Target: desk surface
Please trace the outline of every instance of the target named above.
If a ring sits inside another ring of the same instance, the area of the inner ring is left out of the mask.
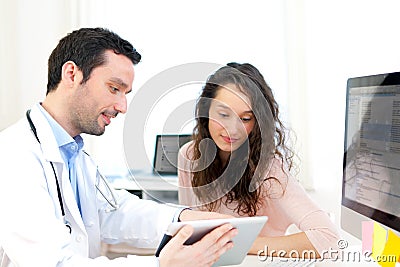
[[[178,179],[177,175],[159,175],[155,174],[150,171],[135,171],[123,176],[106,176],[111,186],[116,189],[136,190],[153,191],[178,191]]]
[[[335,261],[326,259],[327,260],[320,261],[322,260],[316,260],[310,265],[309,266],[317,267],[328,266],[336,267],[353,266],[351,267],[356,266],[362,267],[360,266],[373,267],[381,267],[376,263],[364,261],[357,262],[355,261],[345,261],[339,260]],[[271,267],[275,265],[275,263],[281,261],[289,263],[291,261],[288,259],[274,259],[273,263],[269,258],[265,261],[260,260],[257,256],[249,255],[248,255],[240,265],[231,265],[231,267],[259,267],[263,266],[266,267],[271,266]],[[278,265],[281,266],[285,266],[286,264],[282,265]],[[399,264],[395,266],[398,267],[400,264]]]
[[[103,255],[112,258],[123,256],[130,254],[143,255],[154,255],[154,249],[138,249],[124,244],[110,245],[102,244]],[[242,263],[238,265],[232,265],[229,267],[268,267],[268,266],[272,267],[277,265],[277,263],[284,263],[278,266],[287,266],[290,261],[290,259],[280,258],[274,258],[272,262],[270,257],[265,260],[254,255],[247,255]],[[338,260],[336,261],[327,259],[322,261],[320,260],[316,260],[308,267],[320,267],[324,266],[339,267],[349,266],[368,267],[381,267],[376,263],[364,261],[362,258],[360,261],[350,260]],[[355,252],[359,250],[359,246],[351,248],[351,246],[349,251]],[[352,255],[349,259],[354,259]],[[400,266],[398,262],[396,267]]]

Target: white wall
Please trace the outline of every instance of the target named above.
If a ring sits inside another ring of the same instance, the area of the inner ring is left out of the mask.
[[[0,119],[0,130],[3,129],[20,118],[29,107],[34,103],[44,98],[46,90],[47,78],[47,61],[48,57],[60,38],[67,32],[71,30],[72,21],[70,1],[66,0],[52,1],[54,0],[24,1],[0,0],[0,30],[1,34],[0,49]]]
[[[325,1],[307,0],[305,6],[306,16],[305,31],[306,41],[304,54],[306,59],[305,69],[307,89],[307,111],[310,146],[308,147],[310,156],[308,164],[312,165],[311,174],[314,179],[316,188],[336,188],[340,197],[342,158],[344,143],[344,128],[345,92],[347,79],[351,77],[390,72],[400,71],[400,36],[397,29],[400,24],[400,17],[397,12],[400,8],[400,1],[392,0],[373,1],[369,0],[351,0]]]

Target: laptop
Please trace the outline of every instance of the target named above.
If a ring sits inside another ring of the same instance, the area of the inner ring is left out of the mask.
[[[177,175],[178,170],[177,166],[179,149],[185,144],[191,140],[191,134],[160,134],[156,136],[155,147],[154,159],[153,166],[153,173],[161,175]]]

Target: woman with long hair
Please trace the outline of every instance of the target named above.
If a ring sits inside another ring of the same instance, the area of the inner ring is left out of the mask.
[[[179,191],[179,203],[195,209],[218,212],[238,217],[247,216],[268,216],[268,220],[249,253],[256,254],[262,249],[267,255],[271,250],[288,252],[285,256],[294,251],[300,256],[310,257],[310,252],[317,257],[327,257],[323,251],[337,248],[338,232],[327,213],[322,210],[312,201],[293,175],[295,169],[294,158],[295,154],[288,145],[288,132],[279,117],[279,108],[271,89],[260,72],[251,64],[228,63],[209,76],[196,105],[196,124],[193,135],[193,140],[181,148],[178,161]],[[291,224],[296,224],[300,231],[289,235],[284,235]]]

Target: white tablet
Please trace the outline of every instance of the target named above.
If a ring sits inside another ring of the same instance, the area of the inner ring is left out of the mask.
[[[254,241],[263,227],[267,220],[267,216],[258,216],[254,217],[246,217],[223,219],[199,220],[195,221],[175,222],[170,224],[165,235],[158,248],[156,254],[157,257],[164,246],[177,232],[181,228],[187,224],[193,225],[194,231],[192,235],[185,243],[187,245],[193,244],[202,238],[206,234],[222,224],[229,223],[234,227],[238,229],[238,233],[232,240],[234,247],[223,254],[217,262],[212,266],[236,265],[242,263]]]

